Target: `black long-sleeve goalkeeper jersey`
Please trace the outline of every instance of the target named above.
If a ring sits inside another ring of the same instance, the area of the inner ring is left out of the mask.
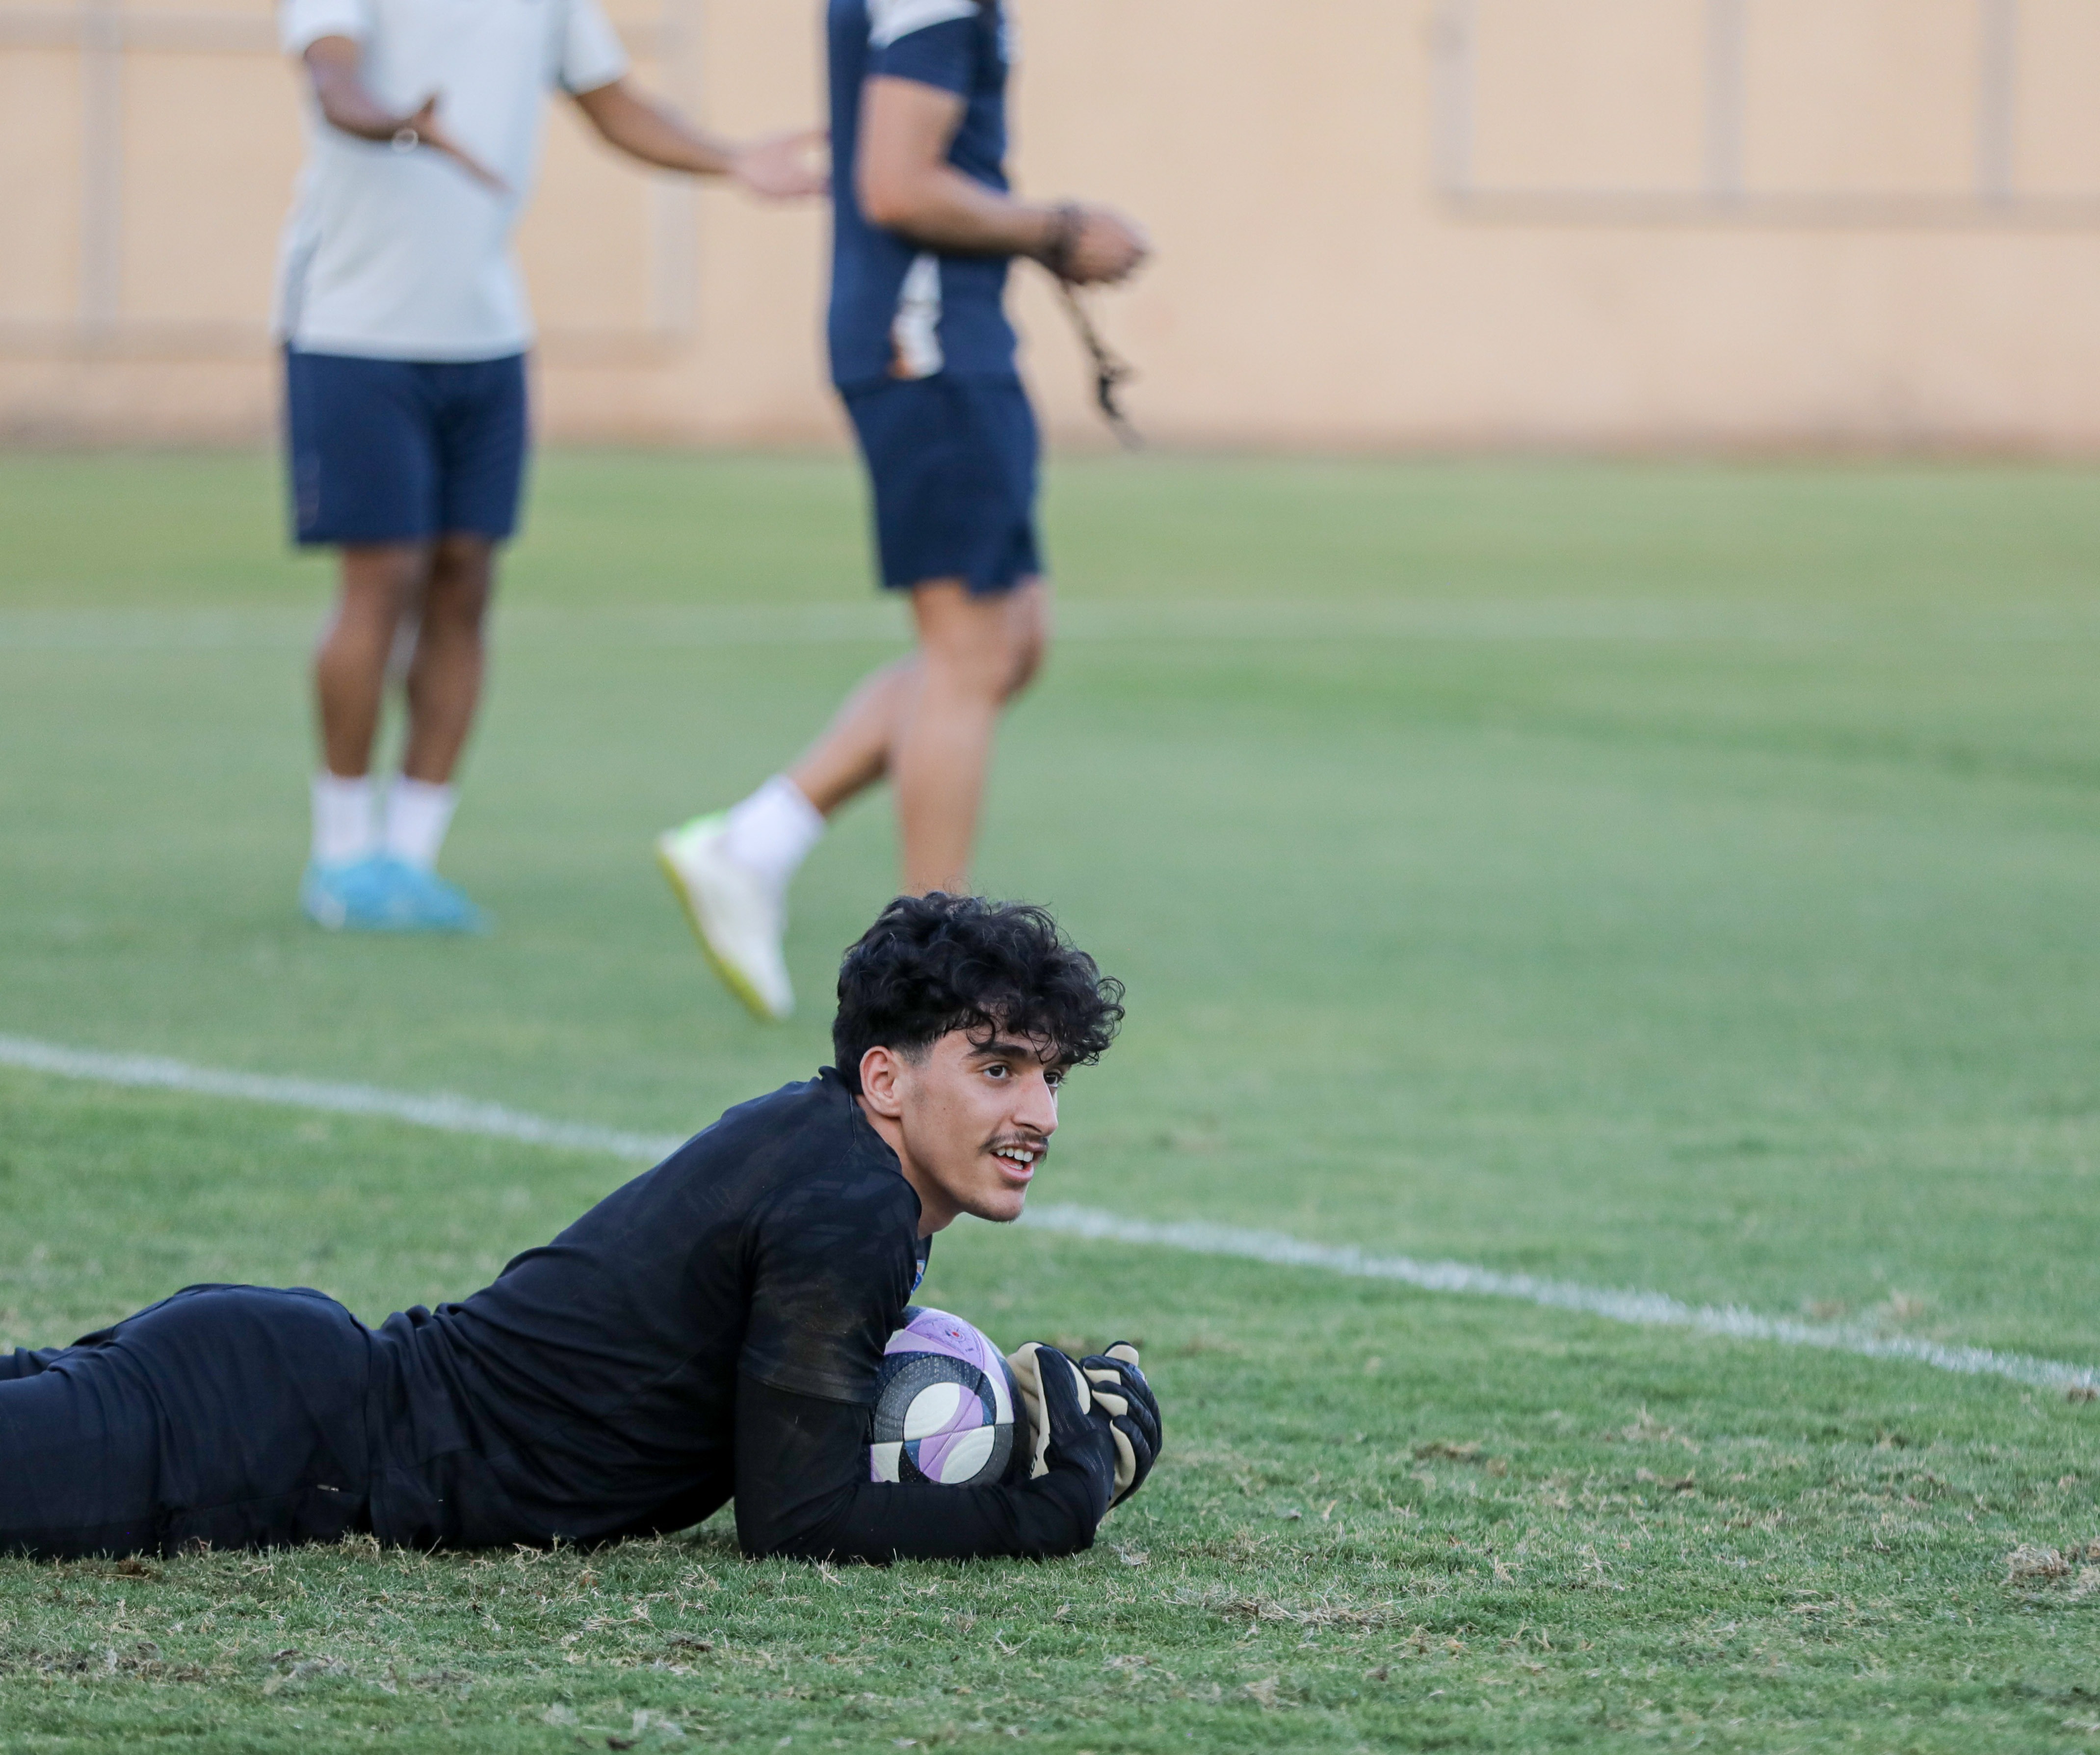
[[[1083,1470],[1057,1470],[1026,1484],[964,1488],[871,1481],[867,1449],[870,1412],[884,1348],[925,1268],[917,1196],[836,1071],[735,1108],[660,1165],[614,1192],[545,1247],[521,1254],[491,1285],[461,1303],[395,1315],[373,1336],[371,1524],[381,1540],[415,1545],[587,1541],[686,1527],[735,1497],[740,1541],[751,1552],[859,1558],[1056,1554],[1088,1546],[1102,1510]]]

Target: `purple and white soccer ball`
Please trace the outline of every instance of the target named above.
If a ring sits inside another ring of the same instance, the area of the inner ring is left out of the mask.
[[[964,1487],[997,1483],[1026,1460],[1029,1446],[1017,1443],[1015,1428],[1019,1396],[1012,1373],[997,1347],[971,1324],[944,1311],[907,1306],[905,1325],[891,1335],[878,1381],[870,1445],[871,1479],[888,1483],[920,1482]]]

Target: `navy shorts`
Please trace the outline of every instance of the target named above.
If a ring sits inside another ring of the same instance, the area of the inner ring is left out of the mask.
[[[1042,571],[1035,519],[1039,446],[1036,423],[1025,391],[1018,380],[959,378],[941,374],[849,391],[844,396],[871,476],[882,583],[889,589],[908,589],[932,581],[960,578],[973,595],[990,595],[1008,590]]]
[[[470,362],[417,362],[302,351],[286,349],[287,424],[296,537],[302,546],[414,543],[455,532],[502,541],[514,531],[528,442],[525,356]]]
[[[372,1338],[345,1308],[314,1291],[199,1285],[63,1350],[0,1354],[0,1554],[55,1557],[170,1551],[198,1541],[219,1547],[262,1547],[331,1540],[369,1527],[370,1470],[367,1418]]]

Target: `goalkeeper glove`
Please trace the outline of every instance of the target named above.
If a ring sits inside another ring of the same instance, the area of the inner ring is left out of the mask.
[[[1118,1455],[1114,1494],[1110,1505],[1119,1505],[1141,1486],[1154,1464],[1162,1446],[1162,1426],[1158,1400],[1140,1366],[1138,1349],[1132,1343],[1118,1342],[1104,1354],[1088,1356],[1079,1368],[1089,1382],[1092,1409],[1108,1417]]]
[[[1118,1453],[1107,1411],[1094,1408],[1088,1380],[1065,1355],[1042,1343],[1030,1342],[1008,1358],[1028,1416],[1032,1436],[1028,1474],[1037,1479],[1056,1469],[1073,1469],[1086,1477],[1093,1501],[1095,1523],[1105,1515],[1116,1492]]]

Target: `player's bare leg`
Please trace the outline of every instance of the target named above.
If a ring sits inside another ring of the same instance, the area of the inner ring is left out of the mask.
[[[880,781],[889,768],[890,749],[908,703],[916,691],[920,665],[916,652],[872,672],[850,694],[818,739],[788,773],[788,777],[821,816],[828,818],[854,797]]]
[[[973,597],[958,581],[930,581],[911,594],[920,638],[915,652],[875,673],[854,692],[825,733],[787,776],[818,813],[827,818],[854,796],[887,775],[896,789],[907,890],[964,891],[991,743],[1000,710],[1033,680],[1048,646],[1049,587],[1032,579],[1004,594]]]
[[[320,737],[327,771],[337,778],[355,779],[367,776],[379,723],[387,670],[402,613],[430,565],[430,548],[422,543],[345,546],[340,552],[340,584],[336,609],[315,652],[314,674]]]
[[[905,888],[909,891],[968,893],[969,864],[994,736],[1001,709],[1034,679],[1047,646],[1048,609],[1042,581],[1033,579],[995,597],[972,597],[958,581],[920,586],[912,595],[920,640],[916,685],[907,693],[889,749],[889,773],[895,796],[902,842]]]
[[[315,677],[326,773],[315,780],[315,849],[304,891],[307,912],[323,925],[396,930],[471,931],[481,925],[479,912],[433,869],[456,802],[450,780],[477,707],[484,662],[482,630],[491,588],[493,546],[487,538],[454,534],[433,544],[352,546],[342,550],[338,608],[315,655]],[[391,656],[410,606],[417,619],[408,677],[408,729],[404,770],[387,791],[383,829],[375,825],[369,771]]]
[[[1048,644],[1049,617],[1048,586],[1033,578],[1004,593],[973,598],[960,581],[929,581],[912,592],[920,640],[915,652],[875,672],[856,689],[803,758],[730,811],[695,819],[658,838],[658,859],[710,961],[733,992],[761,1019],[788,1017],[794,1001],[781,949],[787,884],[832,813],[887,775],[897,788],[907,889],[963,891],[998,714],[1037,674]]]
[[[413,780],[435,785],[448,785],[470,729],[480,696],[485,664],[483,630],[493,577],[493,545],[484,537],[455,533],[441,538],[431,556],[414,652],[407,675],[408,734],[401,772]]]

